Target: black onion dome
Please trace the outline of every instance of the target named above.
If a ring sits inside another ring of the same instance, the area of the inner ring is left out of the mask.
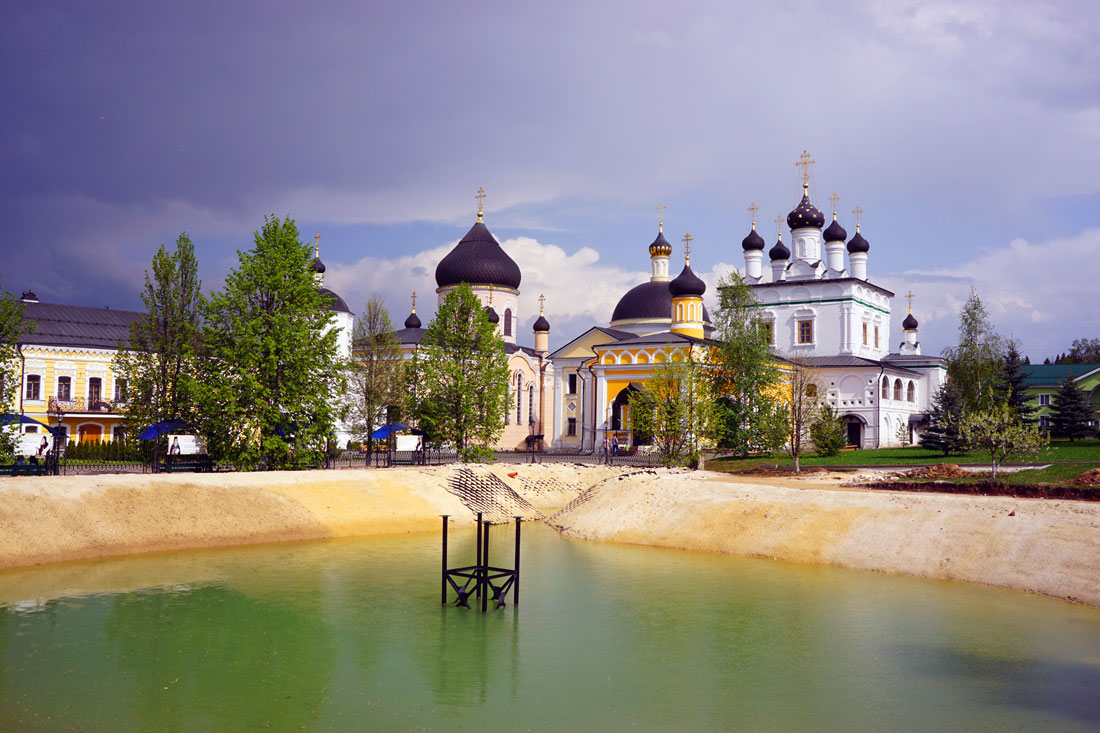
[[[486,306],[485,310],[488,319],[490,323],[495,324],[499,323],[499,316],[495,310],[492,306]]]
[[[659,232],[654,241],[650,244],[648,249],[651,256],[669,256],[672,251],[672,247],[663,236],[663,232]]]
[[[462,239],[438,264],[435,275],[438,287],[453,286],[463,282],[473,285],[493,285],[518,290],[521,279],[520,268],[504,251],[483,222],[476,222]]]
[[[684,296],[697,296],[701,297],[705,292],[706,286],[704,282],[694,274],[689,265],[685,264],[684,268],[680,274],[667,285],[670,293],[673,297]]]
[[[865,253],[869,251],[869,243],[858,231],[847,244],[847,251],[850,253]]]
[[[824,226],[825,220],[824,214],[812,204],[808,196],[805,192],[801,202],[787,215],[787,224],[791,230],[809,227],[820,229]]]
[[[765,242],[755,229],[754,227],[742,242],[742,247],[744,251],[757,250],[762,251],[765,247]]]
[[[407,318],[404,323],[405,328],[420,328],[422,324],[421,321],[414,311]]]
[[[918,322],[912,314],[913,313],[909,313],[905,319],[903,320],[902,325],[904,330],[915,330],[918,326]]]
[[[839,223],[835,218],[823,233],[823,238],[825,242],[844,242],[847,238],[847,232]]]
[[[326,268],[322,261],[316,256],[311,263],[311,268],[313,272],[322,274],[326,272]]]
[[[659,281],[648,281],[634,287],[621,297],[612,314],[611,323],[629,320],[655,320],[659,319],[670,320],[672,313],[672,296],[667,283]],[[703,319],[706,324],[710,322],[708,310],[704,304],[703,313]]]
[[[335,312],[352,313],[344,300],[330,289],[322,287],[318,289],[320,293],[329,297],[331,301],[329,309],[330,311]]]
[[[540,315],[533,324],[533,332],[550,332],[550,325],[546,318],[540,314]]]
[[[787,260],[790,256],[790,250],[783,244],[782,240],[778,240],[776,244],[769,250],[769,256],[771,260]]]

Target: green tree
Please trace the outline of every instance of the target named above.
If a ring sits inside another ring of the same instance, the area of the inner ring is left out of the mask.
[[[810,437],[818,454],[822,456],[835,456],[845,444],[847,438],[844,424],[836,410],[830,405],[823,403],[810,427]]]
[[[986,410],[968,414],[963,418],[960,427],[960,432],[966,445],[970,449],[978,450],[990,456],[992,477],[996,478],[1000,466],[1004,461],[1018,457],[1034,456],[1048,445],[1048,438],[1035,427],[1022,425],[1013,409],[1005,404],[998,404]]]
[[[1017,345],[1014,340],[1008,340],[1001,371],[996,390],[998,400],[1010,406],[1024,424],[1033,424],[1037,421],[1034,415],[1038,409],[1030,403],[1025,382],[1027,375],[1023,368],[1025,362],[1021,358]]]
[[[300,242],[295,221],[270,216],[254,235],[254,247],[246,252],[238,251],[238,266],[227,276],[223,290],[201,300],[200,309],[203,319],[203,354],[197,362],[196,397],[198,424],[213,457],[229,461],[243,469],[270,469],[312,465],[320,460],[333,429],[337,396],[342,388],[342,370],[331,312],[331,296],[320,291],[311,268],[312,248]]]
[[[965,445],[960,429],[965,410],[961,394],[952,382],[948,381],[939,388],[933,398],[929,412],[929,423],[921,433],[919,444],[928,450],[942,451],[945,456],[964,451]]]
[[[718,287],[719,305],[713,316],[715,345],[712,356],[713,368],[710,372],[713,382],[713,391],[718,397],[719,447],[744,457],[753,452],[773,452],[783,446],[787,435],[786,412],[782,407],[782,382],[777,359],[770,351],[769,325],[762,321],[759,314],[759,303],[752,288],[735,271],[721,279]]]
[[[21,336],[34,330],[35,323],[24,320],[25,305],[12,294],[0,290],[0,415],[10,415],[16,412],[21,377],[18,344]],[[7,463],[11,461],[16,449],[19,431],[19,422],[0,423],[0,462]]]
[[[128,425],[139,431],[157,421],[172,419],[193,420],[194,405],[191,392],[199,340],[199,305],[201,285],[193,244],[185,233],[180,233],[172,253],[162,244],[152,258],[152,276],[146,271],[142,298],[146,312],[130,326],[129,343],[120,343],[112,366],[119,379],[125,380],[125,387],[119,390],[117,400],[122,403]]]
[[[384,422],[387,408],[401,403],[404,383],[404,366],[399,343],[394,335],[388,312],[380,295],[374,293],[365,304],[365,310],[358,318],[352,336],[352,356],[347,372],[346,406],[351,432],[365,440]]]
[[[713,395],[713,379],[708,376],[708,365],[699,362],[703,355],[693,348],[684,360],[659,364],[645,384],[645,389],[630,393],[631,426],[634,431],[650,437],[663,465],[670,466],[687,462],[697,467],[701,445],[712,440],[717,428],[717,412]]]
[[[1052,400],[1051,423],[1050,431],[1053,438],[1075,440],[1085,438],[1092,434],[1093,430],[1089,423],[1094,418],[1088,395],[1077,384],[1071,373],[1061,383]]]
[[[792,369],[788,377],[789,395],[789,406],[786,449],[793,460],[795,472],[800,472],[800,455],[805,452],[810,441],[810,430],[819,411],[821,384],[816,372],[798,357],[788,359]]]
[[[409,388],[406,393],[408,410],[432,442],[453,444],[464,461],[481,460],[491,456],[491,448],[503,432],[505,411],[508,405],[508,384],[509,370],[503,342],[481,304],[468,285],[462,284],[446,294],[425,332],[415,358],[408,363]]]
[[[1100,338],[1085,339],[1075,339],[1072,343],[1071,349],[1066,353],[1058,357],[1055,363],[1061,364],[1065,363],[1088,364],[1093,364],[1100,363]]]
[[[975,290],[971,288],[968,299],[959,314],[959,345],[943,350],[947,363],[949,380],[955,383],[963,402],[965,410],[969,412],[984,410],[995,404],[997,399],[995,386],[1001,374],[1005,350],[1003,340],[995,331],[985,306]]]

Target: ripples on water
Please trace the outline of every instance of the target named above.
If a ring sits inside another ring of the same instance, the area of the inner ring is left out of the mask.
[[[707,554],[561,540],[545,526],[525,526],[521,606],[488,613],[439,606],[439,537],[435,535],[340,540],[122,558],[0,573],[0,730],[102,729],[106,730],[403,729],[730,729],[1096,729],[1100,724],[1100,611],[1000,589]],[[452,532],[452,565],[473,563],[472,531]],[[494,563],[510,567],[512,529],[493,529]]]

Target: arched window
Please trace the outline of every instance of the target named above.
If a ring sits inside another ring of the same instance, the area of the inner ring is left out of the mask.
[[[881,393],[881,399],[888,399],[889,395],[889,378],[884,378],[882,382]]]
[[[506,308],[504,315],[504,336],[512,336],[512,313],[510,308]]]
[[[534,384],[531,384],[528,389],[529,398],[528,407],[528,418],[530,423],[534,425],[535,419],[535,389]]]
[[[902,384],[900,379],[895,379],[893,391],[893,399],[898,401],[902,401]]]
[[[913,381],[909,381],[907,388],[907,400],[910,402],[915,402],[915,385]]]
[[[523,386],[523,375],[517,372],[516,406],[516,424],[522,425],[522,408]]]
[[[678,303],[676,307],[676,318],[677,322],[683,322],[683,304]]]

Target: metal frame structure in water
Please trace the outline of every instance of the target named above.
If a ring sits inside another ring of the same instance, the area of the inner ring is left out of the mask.
[[[474,565],[448,569],[448,515],[442,515],[442,578],[441,597],[442,605],[448,605],[448,584],[456,592],[455,606],[470,608],[469,599],[471,595],[481,599],[481,612],[486,613],[490,592],[497,608],[505,606],[508,593],[513,592],[513,604],[518,606],[519,600],[520,545],[522,516],[515,516],[515,552],[513,569],[489,566],[489,530],[491,523],[483,520],[483,512],[477,512],[477,523],[476,560]]]

